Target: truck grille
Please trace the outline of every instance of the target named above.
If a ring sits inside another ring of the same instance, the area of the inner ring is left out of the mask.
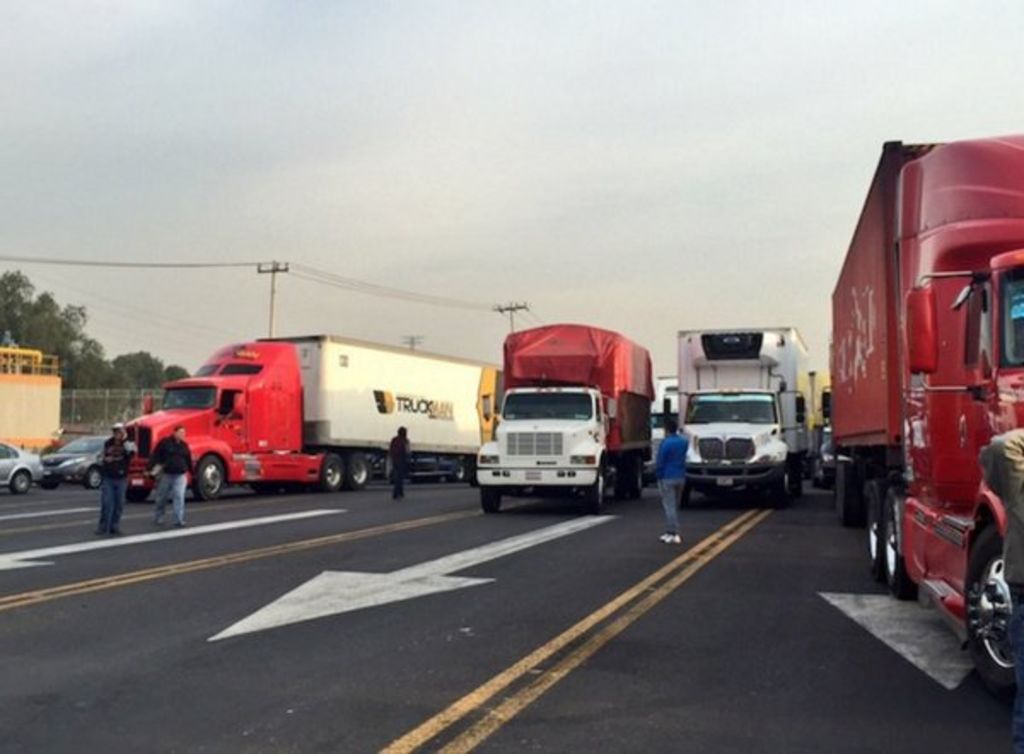
[[[137,449],[137,457],[142,458],[148,458],[152,450],[152,430],[147,427],[128,426],[127,431],[128,439],[136,443]]]
[[[753,441],[747,438],[732,438],[726,441],[725,450],[725,458],[729,460],[742,461],[750,460],[754,454],[754,445]]]
[[[561,433],[547,432],[512,432],[507,435],[507,456],[560,456],[563,452],[563,437]]]
[[[706,461],[711,461],[722,460],[724,453],[724,445],[721,439],[715,438],[702,438],[698,440],[698,448],[702,459]]]

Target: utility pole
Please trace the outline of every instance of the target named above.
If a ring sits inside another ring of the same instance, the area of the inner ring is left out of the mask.
[[[269,337],[275,337],[276,329],[276,277],[279,272],[287,273],[289,269],[288,263],[281,263],[274,261],[270,263],[262,263],[258,264],[258,274],[271,274],[270,308],[269,319]]]
[[[510,332],[515,332],[514,319],[515,312],[520,311],[529,311],[529,305],[525,302],[511,302],[502,306],[501,304],[493,306],[493,311],[502,314],[508,314],[510,321]]]
[[[411,351],[415,351],[417,346],[425,340],[424,336],[418,335],[409,335],[407,336],[402,336],[401,340],[403,344],[407,346]]]

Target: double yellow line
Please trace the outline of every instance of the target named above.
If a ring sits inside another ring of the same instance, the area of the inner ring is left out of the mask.
[[[677,588],[770,515],[771,511],[754,510],[741,515],[561,634],[531,653],[383,749],[383,754],[405,754],[416,751],[469,716],[474,715],[476,720],[438,750],[447,754],[461,754],[474,749],[624,630],[671,594]],[[489,708],[485,708],[495,697],[524,678],[531,679]],[[547,668],[540,667],[557,655],[555,663]]]
[[[237,564],[341,543],[350,542],[480,515],[478,511],[460,511],[363,529],[234,553],[129,572],[0,597],[0,612],[43,603],[58,599],[189,573]]]

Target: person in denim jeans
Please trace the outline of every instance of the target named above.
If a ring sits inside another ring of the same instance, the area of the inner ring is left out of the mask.
[[[674,418],[668,417],[665,421],[665,437],[658,449],[655,472],[661,495],[666,524],[666,531],[659,539],[666,544],[680,544],[682,540],[679,533],[678,511],[685,484],[685,464],[688,448],[688,440],[678,434],[678,424]]]
[[[124,424],[118,423],[112,426],[112,436],[104,443],[100,466],[101,480],[101,512],[96,531],[96,535],[106,535],[117,536],[121,534],[120,525],[126,491],[126,480],[129,463],[134,452],[134,445],[128,440]]]
[[[172,435],[161,440],[154,451],[150,464],[151,472],[155,475],[159,474],[159,481],[157,485],[154,513],[154,525],[162,525],[168,497],[172,500],[176,527],[180,528],[185,526],[185,495],[187,475],[193,473],[193,466],[190,449],[185,440],[185,428],[179,425],[175,427]]]

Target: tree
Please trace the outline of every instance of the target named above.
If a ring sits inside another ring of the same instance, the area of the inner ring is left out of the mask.
[[[164,381],[165,366],[161,360],[146,352],[136,352],[117,356],[111,363],[114,380],[120,387],[142,389],[160,387]]]
[[[168,365],[164,371],[164,381],[172,381],[186,378],[190,376],[188,371],[185,368],[178,365]]]

